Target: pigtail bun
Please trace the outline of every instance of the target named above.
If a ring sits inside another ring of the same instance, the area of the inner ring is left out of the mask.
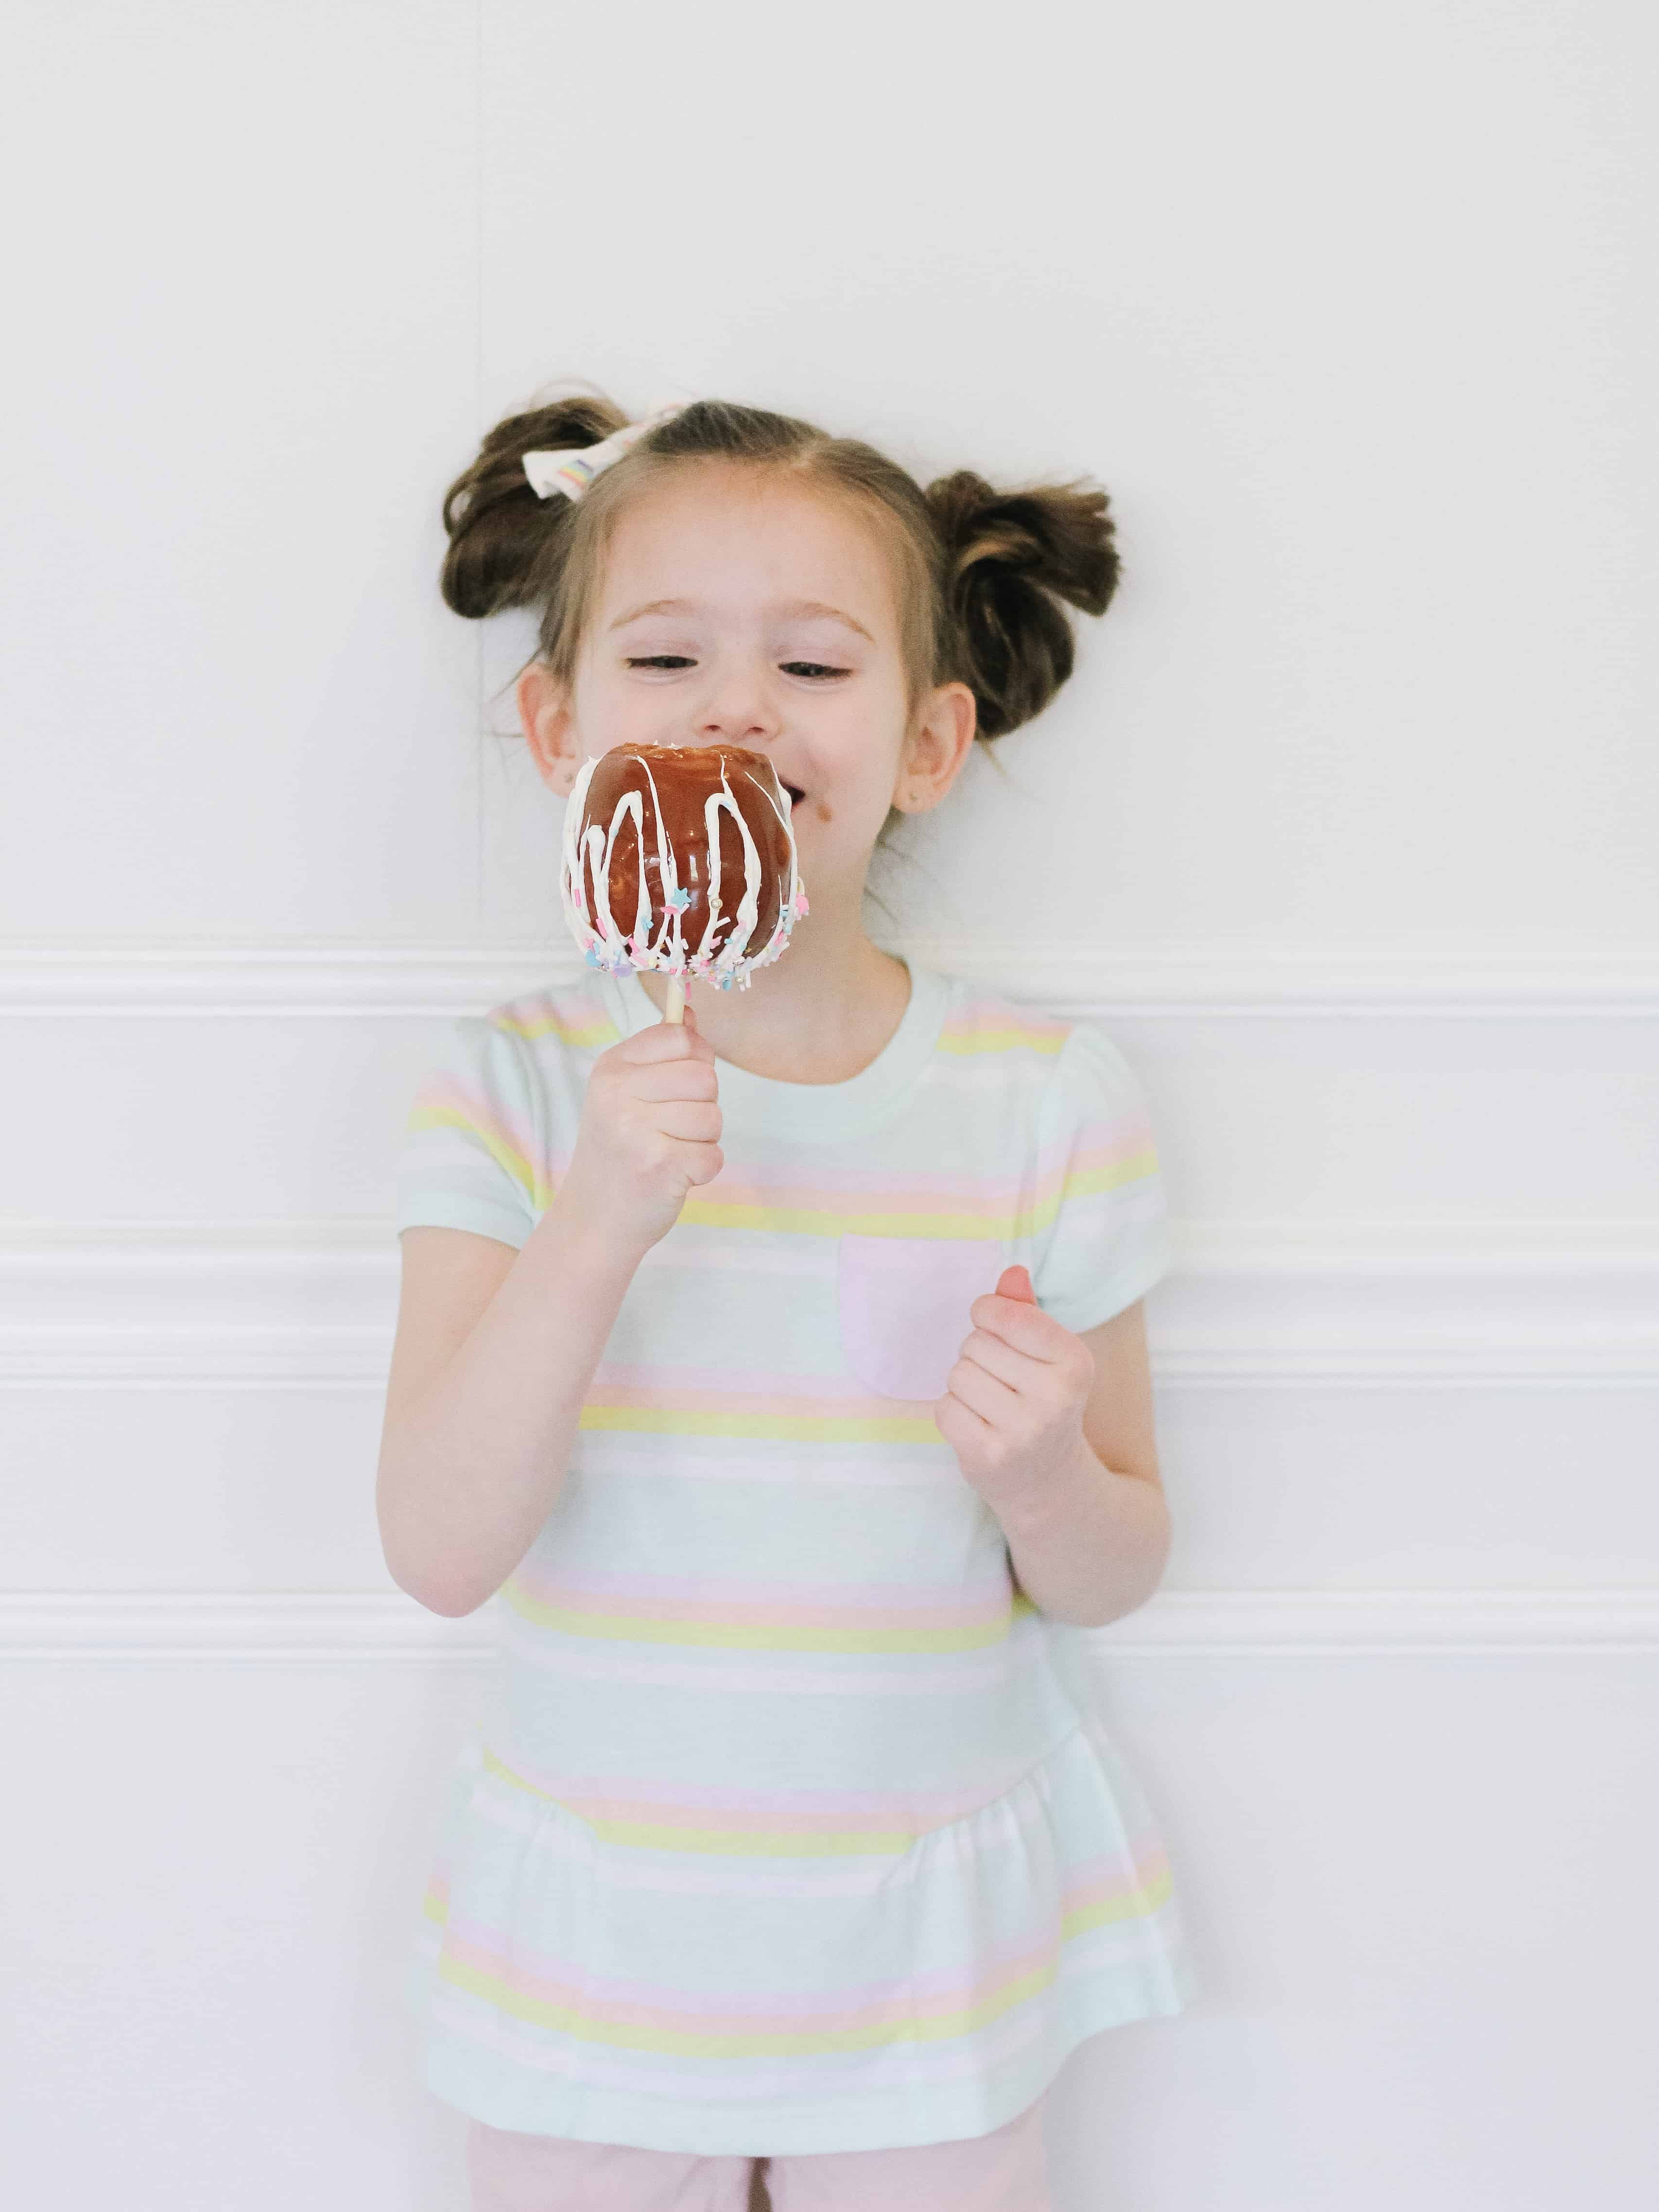
[[[926,495],[945,544],[946,597],[955,630],[954,674],[976,694],[980,737],[994,739],[1030,720],[1046,705],[1073,672],[1075,644],[1066,605],[1097,616],[1109,605],[1120,574],[1107,495],[1099,487],[1083,483],[1000,494],[972,471],[961,471],[931,483]]]
[[[562,497],[539,498],[524,475],[523,455],[531,451],[586,447],[599,442],[625,425],[627,416],[604,398],[570,397],[505,418],[488,433],[474,461],[446,492],[441,513],[449,543],[441,573],[441,594],[451,610],[469,619],[482,619],[505,609],[532,604],[544,595],[545,564],[568,524],[572,502]]]

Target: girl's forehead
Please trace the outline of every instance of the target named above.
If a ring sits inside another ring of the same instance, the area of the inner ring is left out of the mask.
[[[678,472],[629,502],[616,520],[605,562],[599,617],[602,626],[630,607],[672,599],[721,606],[756,606],[786,602],[817,602],[844,608],[876,636],[895,635],[896,623],[891,562],[878,527],[844,498],[763,470],[709,466]]]

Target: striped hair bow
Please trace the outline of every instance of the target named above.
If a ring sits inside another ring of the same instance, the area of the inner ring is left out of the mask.
[[[595,478],[650,431],[684,410],[690,403],[681,401],[659,409],[636,422],[629,424],[599,442],[583,448],[536,450],[523,454],[522,464],[527,479],[538,497],[546,499],[560,494],[573,501],[579,501]]]

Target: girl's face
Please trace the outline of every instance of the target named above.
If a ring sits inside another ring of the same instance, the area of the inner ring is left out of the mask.
[[[973,696],[960,684],[939,688],[908,718],[891,566],[874,531],[845,505],[769,472],[706,463],[673,477],[620,515],[568,701],[521,678],[520,708],[548,781],[565,789],[581,760],[624,743],[651,745],[738,744],[768,755],[790,795],[802,872],[817,908],[826,894],[860,890],[872,849],[891,806],[921,811],[944,796],[964,758],[974,732]]]

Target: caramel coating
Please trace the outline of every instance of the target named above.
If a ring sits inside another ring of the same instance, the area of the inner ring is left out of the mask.
[[[572,798],[579,815],[566,845],[566,902],[580,941],[605,964],[624,964],[736,981],[781,950],[804,900],[799,900],[788,799],[767,756],[745,748],[720,744],[698,748],[619,746],[590,762]]]

